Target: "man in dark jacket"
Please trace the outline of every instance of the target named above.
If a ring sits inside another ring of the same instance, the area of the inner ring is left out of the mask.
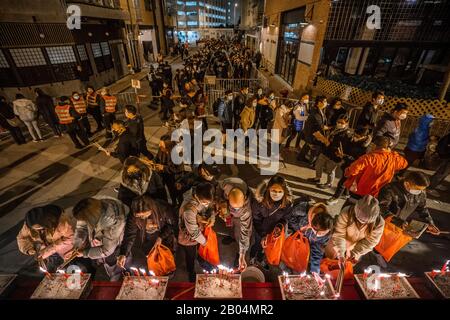
[[[435,173],[433,175],[430,180],[430,186],[428,190],[428,194],[434,197],[439,197],[440,195],[436,189],[445,179],[450,173],[450,133],[440,139],[437,146],[437,152],[441,161],[441,162]]]
[[[428,232],[438,236],[441,232],[436,226],[426,205],[426,195],[425,190],[429,184],[428,178],[421,172],[413,171],[409,171],[403,181],[397,181],[389,183],[381,189],[378,197],[381,213],[385,217],[390,216],[394,216],[393,222],[403,227],[412,219],[414,213],[418,214],[420,219],[428,224]]]
[[[331,236],[331,230],[333,229],[334,221],[333,217],[329,214],[326,206],[322,203],[313,204],[306,198],[299,198],[294,201],[292,212],[288,222],[288,228],[291,233],[301,230],[304,236],[308,239],[310,247],[309,270],[311,272],[320,273],[320,264],[324,254],[324,250]]]
[[[360,127],[368,128],[369,130],[373,130],[375,126],[377,117],[377,113],[379,108],[384,102],[384,97],[385,99],[384,93],[377,91],[372,94],[372,100],[366,104],[363,108],[361,113],[358,118],[356,125],[357,128]]]
[[[247,100],[248,92],[248,87],[244,86],[242,86],[239,93],[234,99],[233,105],[234,124],[234,128],[235,130],[239,128],[240,120],[240,115],[244,107]]]
[[[36,96],[36,104],[38,108],[39,112],[42,116],[44,120],[51,128],[56,137],[61,137],[61,131],[58,124],[58,119],[55,113],[55,107],[53,103],[53,99],[48,95],[44,93],[40,88],[35,89]]]
[[[400,103],[396,105],[391,113],[386,112],[377,123],[376,127],[374,131],[374,137],[379,136],[386,136],[390,138],[391,142],[391,149],[395,148],[399,141],[401,130],[401,121],[406,119],[408,112],[407,105]]]
[[[124,122],[120,120],[115,120],[112,125],[112,131],[118,140],[117,146],[114,151],[106,153],[109,155],[119,159],[122,164],[130,156],[138,156],[139,154],[138,147],[135,136],[133,136],[125,126]]]
[[[25,139],[20,128],[20,123],[19,119],[15,115],[11,105],[7,103],[6,99],[2,96],[0,96],[0,126],[9,131],[14,140],[16,144],[20,145],[26,143]]]
[[[147,145],[147,141],[145,136],[144,127],[144,121],[141,115],[138,114],[135,106],[131,105],[125,105],[125,114],[126,120],[125,124],[131,134],[136,137],[136,141],[138,145],[139,152],[150,160],[154,158],[153,154],[148,150]]]

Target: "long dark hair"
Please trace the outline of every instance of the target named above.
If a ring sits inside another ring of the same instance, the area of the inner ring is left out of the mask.
[[[148,218],[155,222],[160,229],[158,213],[158,202],[148,195],[144,195],[134,199],[131,206],[132,213],[135,219],[137,225],[140,230],[144,230],[146,226],[147,219],[136,218],[136,214],[139,213],[148,211],[152,211],[152,213]]]
[[[262,204],[267,208],[272,208],[274,204],[274,202],[270,196],[270,188],[275,184],[279,185],[283,188],[284,194],[284,195],[281,201],[279,208],[284,208],[291,204],[291,200],[289,195],[289,191],[286,180],[285,181],[284,177],[278,175],[274,175],[268,182],[264,193],[263,196]]]
[[[35,225],[42,226],[45,230],[47,232],[51,234],[57,228],[63,209],[58,206],[54,205],[48,205],[40,207],[36,207],[27,212],[25,219],[25,223],[30,230]]]

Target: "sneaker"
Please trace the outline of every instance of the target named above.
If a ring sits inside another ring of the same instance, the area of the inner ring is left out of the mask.
[[[314,183],[316,184],[320,183],[320,179],[314,178],[308,178],[306,181],[310,183]]]
[[[332,187],[331,184],[330,184],[324,183],[326,184],[317,184],[317,187],[321,189],[328,189]]]
[[[339,200],[336,198],[333,197],[327,200],[326,201],[327,204],[329,205],[333,205],[337,203],[338,203]]]
[[[440,193],[436,190],[432,189],[427,189],[427,194],[433,197],[438,198],[440,197]]]

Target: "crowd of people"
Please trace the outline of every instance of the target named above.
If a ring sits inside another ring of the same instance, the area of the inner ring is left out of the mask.
[[[53,271],[64,261],[76,257],[71,261],[93,274],[102,265],[112,281],[120,279],[125,268],[146,266],[146,256],[151,249],[163,245],[175,255],[183,251],[189,281],[195,281],[195,261],[206,271],[216,267],[197,252],[208,244],[208,235],[220,218],[230,232],[222,241],[224,246],[235,241],[238,247],[233,264],[234,270],[243,271],[250,264],[266,268],[274,262],[268,258],[269,242],[281,233],[291,236],[299,232],[308,239],[310,250],[307,271],[321,273],[321,261],[325,258],[338,260],[340,267],[348,263],[357,264],[363,256],[375,250],[383,235],[385,224],[393,222],[404,229],[415,213],[427,224],[427,231],[436,236],[440,232],[426,206],[427,189],[434,196],[436,188],[450,172],[450,135],[438,139],[430,137],[431,115],[422,116],[419,127],[409,137],[404,156],[394,150],[398,145],[402,121],[408,116],[408,105],[399,104],[378,119],[377,115],[384,100],[383,92],[376,92],[357,118],[355,129],[351,128],[347,110],[339,98],[329,105],[326,97],[319,96],[311,103],[311,95],[306,93],[295,99],[278,100],[273,91],[242,86],[237,93],[229,90],[213,104],[213,113],[219,120],[224,133],[229,129],[279,129],[271,138],[289,150],[293,139],[299,162],[315,170],[315,177],[307,181],[322,189],[332,189],[338,167],[343,174],[332,197],[325,202],[316,202],[307,196],[293,198],[288,181],[280,173],[268,178],[254,190],[240,177],[223,177],[219,166],[203,164],[187,167],[172,162],[171,152],[175,145],[168,134],[161,136],[157,154],[148,151],[141,117],[133,105],[125,106],[125,121],[115,119],[117,100],[104,88],[98,93],[90,86],[85,95],[76,92],[70,97],[60,97],[56,108],[40,90],[35,103],[18,95],[12,112],[2,98],[1,114],[8,122],[1,122],[18,143],[23,143],[11,120],[15,113],[25,123],[35,141],[43,138],[35,121],[39,110],[46,119],[59,122],[54,131],[57,136],[59,126],[63,126],[77,147],[88,144],[91,131],[88,115],[97,123],[96,131],[106,130],[106,137],[115,136],[115,148],[103,150],[121,161],[121,182],[117,197],[92,197],[80,200],[70,213],[55,205],[32,208],[26,215],[24,225],[17,238],[20,251]],[[200,51],[184,59],[184,70],[177,70],[174,78],[170,66],[162,60],[150,74],[152,94],[161,106],[161,119],[200,119],[207,125],[205,117],[207,98],[200,85],[211,68],[217,76],[247,77],[248,63],[253,58],[248,49],[238,43],[229,46],[221,40],[209,40]],[[429,179],[423,172],[406,170],[418,160],[426,163],[431,143],[440,161],[436,173]],[[335,204],[343,196],[346,201],[335,218],[330,212],[329,205]],[[283,261],[277,261],[280,271],[298,272]],[[180,111],[175,112],[175,101],[179,101]],[[43,114],[47,109],[56,113]],[[306,259],[299,254],[294,259]],[[324,172],[327,181],[321,180]],[[174,81],[178,90],[172,89]]]

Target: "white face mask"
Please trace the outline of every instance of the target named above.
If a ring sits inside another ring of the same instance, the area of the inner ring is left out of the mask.
[[[233,98],[233,96],[229,96],[227,97],[228,101],[231,101]]]
[[[401,114],[400,113],[399,118],[401,120],[403,120],[407,118],[407,114],[403,114],[405,113]]]
[[[347,127],[347,125],[345,124],[336,124],[336,129],[346,129]]]
[[[276,97],[274,95],[270,95],[270,99],[274,99]]]
[[[262,91],[260,90],[258,90],[258,94],[261,95],[262,93]]]
[[[282,199],[284,196],[284,192],[282,192],[270,191],[270,196],[274,202],[278,201],[282,200]]]
[[[305,104],[309,104],[309,100],[307,99],[305,100],[303,100],[304,105]]]
[[[256,101],[252,103],[252,106],[255,107],[257,106],[257,102]]]
[[[77,100],[79,99],[79,96],[78,95],[74,95],[73,98]]]
[[[411,193],[413,195],[418,195],[422,193],[422,190],[410,189],[412,190],[408,190],[410,194]]]
[[[379,99],[377,101],[376,99],[376,103],[379,105],[382,105],[384,103],[384,99]]]

